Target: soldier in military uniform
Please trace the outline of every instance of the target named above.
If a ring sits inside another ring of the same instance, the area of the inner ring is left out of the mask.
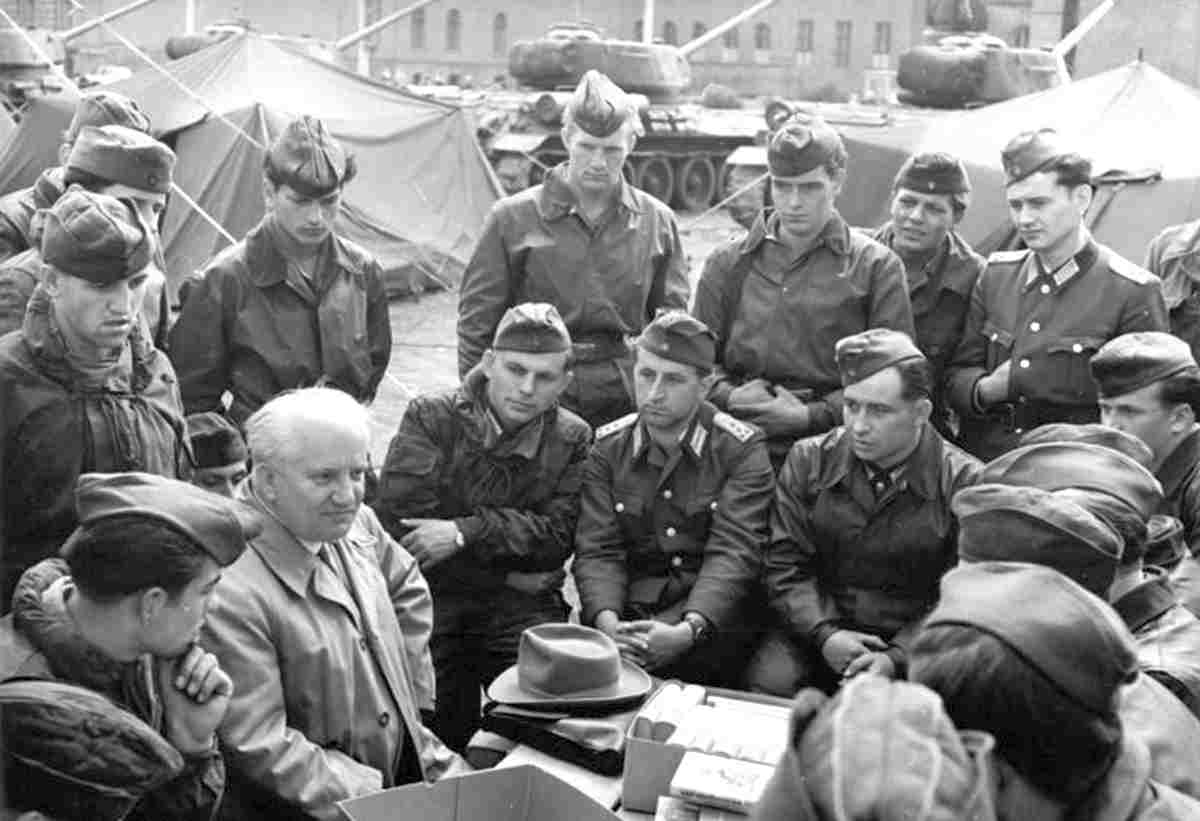
[[[975,287],[963,339],[948,368],[948,399],[962,421],[961,443],[981,458],[990,459],[1013,447],[1022,431],[1050,422],[1092,422],[1098,419],[1095,387],[1088,369],[1088,360],[1108,340],[1125,333],[1142,330],[1167,330],[1167,316],[1158,279],[1095,241],[1082,220],[1092,200],[1091,162],[1074,152],[1053,129],[1018,134],[1002,151],[1010,215],[1027,250],[994,253]]]
[[[306,116],[290,122],[268,149],[264,162],[263,190],[268,212],[242,241],[222,251],[208,265],[201,278],[193,284],[170,336],[170,355],[177,372],[186,412],[223,411],[238,425],[274,396],[289,389],[320,385],[340,389],[361,402],[373,401],[390,359],[393,341],[381,265],[367,250],[333,232],[344,190],[357,173],[354,159],[317,119]],[[229,408],[223,408],[226,391],[233,397]]]
[[[761,427],[767,435],[772,458],[778,465],[795,439],[824,432],[841,422],[841,391],[833,350],[838,339],[872,328],[887,327],[913,335],[914,327],[903,263],[892,251],[861,233],[851,230],[833,206],[846,174],[847,153],[838,133],[819,119],[808,125],[789,123],[774,134],[767,149],[774,212],[762,214],[750,231],[718,247],[707,259],[699,282],[693,314],[716,333],[719,370],[709,399],[719,408]]]
[[[953,439],[957,427],[945,402],[943,387],[946,366],[961,340],[973,287],[987,262],[954,230],[967,210],[971,188],[965,167],[959,159],[945,153],[929,152],[912,155],[900,169],[893,184],[891,219],[872,234],[874,239],[892,249],[904,263],[916,332],[914,340],[929,360],[934,376],[934,411],[931,420],[942,436]]]
[[[1200,279],[1200,219],[1167,227],[1152,240],[1147,248],[1145,267],[1161,278],[1164,300],[1169,313],[1170,331],[1188,343],[1194,356],[1200,355],[1200,288],[1196,287]]]
[[[1165,501],[1161,512],[1180,520],[1187,554],[1172,572],[1176,593],[1193,612],[1200,612],[1200,481],[1200,424],[1196,423],[1200,407],[1200,371],[1187,342],[1164,332],[1144,332],[1124,335],[1107,343],[1091,360],[1090,367],[1098,388],[1102,422],[1140,438],[1153,452],[1151,467],[1162,486]]]
[[[774,478],[762,434],[757,429],[720,412],[703,398],[711,382],[716,350],[712,333],[700,322],[681,312],[666,312],[649,324],[638,341],[634,374],[639,411],[597,429],[596,443],[585,467],[573,573],[580,594],[583,622],[612,635],[624,654],[657,675],[713,685],[737,686],[761,622],[751,593],[759,577]]]
[[[930,363],[908,336],[888,329],[873,329],[838,341],[835,352],[842,379],[845,427],[795,443],[779,476],[765,566],[767,597],[780,625],[761,647],[751,667],[752,688],[788,697],[806,684],[832,690],[838,680],[866,671],[902,678],[905,670],[905,649],[919,621],[937,601],[939,579],[957,561],[956,524],[950,510],[952,496],[973,482],[981,467],[978,461],[943,439],[930,423],[932,382]]]
[[[643,130],[635,105],[615,84],[596,71],[586,72],[565,110],[562,137],[569,161],[549,171],[543,184],[499,201],[492,210],[460,285],[458,328],[459,376],[464,376],[481,359],[506,308],[524,301],[542,301],[554,304],[564,319],[574,344],[575,376],[561,402],[594,426],[616,419],[634,408],[628,373],[631,355],[626,340],[639,333],[660,308],[686,308],[690,288],[674,215],[666,205],[624,181],[621,168]]]
[[[566,619],[567,609],[560,591],[564,578],[563,565],[573,549],[582,471],[592,432],[580,418],[557,404],[571,377],[571,339],[555,308],[545,303],[527,303],[508,309],[482,362],[469,372],[463,386],[446,394],[419,396],[410,403],[389,448],[376,507],[382,523],[418,561],[434,596],[434,631],[430,644],[437,676],[437,698],[433,729],[450,747],[463,750],[479,724],[480,690],[516,661],[519,638],[526,627]]]

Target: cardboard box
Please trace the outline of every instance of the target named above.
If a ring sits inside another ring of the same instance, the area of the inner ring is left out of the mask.
[[[349,821],[392,821],[396,819],[419,819],[423,821],[557,821],[564,818],[573,821],[616,821],[620,817],[560,779],[533,766],[523,766],[497,770],[480,771],[442,780],[431,785],[424,783],[395,788],[371,795],[340,802],[339,807]]]
[[[670,795],[670,784],[687,750],[683,746],[633,737],[634,727],[637,723],[636,718],[626,738],[626,748],[622,784],[621,809],[653,814],[656,809],[658,797]],[[719,688],[706,688],[708,697],[716,696],[738,701],[775,706],[790,709],[791,700],[747,692],[727,690]]]

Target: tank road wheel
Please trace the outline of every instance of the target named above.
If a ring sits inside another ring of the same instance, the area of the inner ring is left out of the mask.
[[[676,177],[676,203],[680,208],[690,211],[703,211],[712,203],[717,186],[717,171],[711,158],[703,156],[687,157],[680,162]]]
[[[647,157],[637,162],[636,171],[636,186],[665,203],[670,203],[674,192],[675,182],[674,170],[669,160],[662,157]]]

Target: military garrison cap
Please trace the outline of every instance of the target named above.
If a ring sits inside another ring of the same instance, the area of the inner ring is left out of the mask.
[[[821,118],[813,118],[809,123],[789,122],[772,134],[768,143],[767,159],[769,173],[774,177],[793,177],[800,176],[825,165],[839,154],[845,154],[841,136]]]
[[[970,193],[971,187],[965,166],[959,159],[949,154],[940,152],[925,152],[912,155],[905,162],[897,174],[893,184],[894,189],[904,188],[923,193],[953,195]]]
[[[1109,341],[1092,357],[1089,363],[1093,378],[1097,384],[1100,396],[1107,398],[1121,396],[1165,379],[1187,372],[1200,375],[1196,361],[1188,344],[1170,333],[1146,331],[1124,334]]]
[[[109,196],[90,192],[73,185],[44,215],[42,227],[41,251],[44,262],[65,274],[81,278],[98,285],[108,285],[139,273],[151,262],[153,249],[148,229],[130,204]]]
[[[1050,443],[1081,443],[1106,447],[1129,458],[1148,469],[1152,466],[1154,458],[1152,451],[1144,442],[1136,437],[1114,428],[1099,424],[1048,423],[1026,432],[1020,437],[1019,444],[1022,447],[1030,445]]]
[[[567,104],[566,116],[584,131],[595,137],[602,138],[612,135],[630,118],[636,119],[636,112],[628,95],[604,74],[593,69],[584,74]]]
[[[238,429],[222,415],[214,412],[203,412],[189,415],[186,419],[187,432],[193,455],[193,466],[197,468],[209,468],[222,467],[247,460],[248,452],[244,439]]]
[[[839,340],[835,346],[835,358],[841,377],[843,387],[862,381],[887,368],[910,360],[925,359],[924,355],[906,333],[886,328],[874,328]]]
[[[1153,474],[1135,460],[1112,448],[1093,444],[1058,441],[1025,446],[1006,453],[986,464],[977,481],[1038,488],[1048,491],[1071,489],[1085,490],[1103,494],[1123,503],[1145,521],[1162,505],[1163,489]]]
[[[496,330],[491,347],[495,350],[505,350],[535,353],[555,353],[569,351],[572,344],[570,335],[557,309],[552,304],[527,302],[509,308],[503,316]]]
[[[80,477],[76,486],[76,509],[79,526],[61,549],[65,558],[74,550],[78,539],[94,523],[117,515],[134,515],[158,520],[187,536],[221,566],[229,566],[243,553],[247,543],[261,532],[261,523],[255,514],[246,506],[185,482],[139,472],[123,473],[89,473]]]
[[[716,351],[715,335],[704,323],[683,311],[673,310],[660,313],[643,331],[637,342],[638,347],[669,360],[693,366],[704,371],[711,371],[715,365]]]
[[[831,701],[813,687],[801,691],[793,704],[789,747],[753,811],[752,821],[807,821],[820,818],[856,819],[895,818],[911,821],[993,821],[988,758],[994,748],[994,739],[984,732],[957,732],[938,694],[921,685],[868,675],[849,680]]]
[[[95,691],[54,680],[16,679],[0,683],[0,723],[6,792],[6,808],[41,812],[58,821],[104,821],[125,818],[146,793],[159,787],[181,774],[185,763],[179,752],[148,724]]]
[[[1050,568],[1021,563],[989,562],[954,568],[941,580],[940,601],[924,623],[929,627],[950,624],[965,625],[995,636],[1058,686],[1071,700],[1101,716],[1111,716],[1117,712],[1117,696],[1121,686],[1134,681],[1139,665],[1129,631],[1110,607],[1062,574]]]
[[[92,126],[96,127],[114,125],[127,127],[148,134],[151,130],[151,122],[135,101],[123,95],[111,91],[99,90],[84,94],[77,103],[73,117],[65,135],[65,142],[72,143],[85,127]]]
[[[85,127],[76,140],[66,163],[65,182],[69,184],[76,181],[73,177],[74,172],[86,172],[109,182],[152,193],[165,194],[170,191],[176,156],[170,148],[147,134],[127,127],[113,125],[101,127]]]
[[[274,182],[287,185],[305,196],[320,197],[335,191],[350,181],[355,172],[354,158],[347,154],[340,142],[330,134],[321,120],[307,114],[288,124],[268,149],[267,160],[270,174]]]
[[[1013,138],[1002,150],[1001,160],[1006,177],[1006,186],[1018,182],[1044,169],[1055,161],[1076,153],[1056,130],[1049,128],[1022,132]]]
[[[1112,583],[1123,552],[1123,542],[1114,530],[1092,513],[1072,500],[1035,487],[1020,487],[997,484],[979,484],[960,490],[953,499],[951,507],[959,522],[959,557],[966,562],[996,561],[1027,562],[1055,568],[1098,596],[1104,597]]]

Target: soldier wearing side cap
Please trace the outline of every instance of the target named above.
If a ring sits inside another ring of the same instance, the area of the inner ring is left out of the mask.
[[[479,690],[516,661],[519,636],[526,627],[567,618],[562,594],[563,564],[573,551],[582,468],[592,436],[588,425],[557,402],[572,377],[571,338],[555,307],[545,303],[523,303],[506,311],[491,346],[456,391],[416,397],[407,408],[389,448],[375,507],[385,528],[417,558],[433,592],[435,629],[430,644],[437,676],[437,704],[432,727],[449,746],[462,751],[479,724]]]
[[[211,818],[222,797],[226,774],[215,736],[229,703],[233,685],[216,658],[197,643],[209,600],[225,568],[237,560],[260,527],[250,510],[183,482],[143,473],[84,474],[73,493],[79,525],[62,547],[61,558],[48,559],[27,570],[16,589],[12,616],[0,622],[0,679],[27,678],[66,682],[99,692],[154,727],[183,759],[173,776],[147,793],[126,818],[151,820]],[[97,740],[90,769],[93,776],[135,755],[135,751],[111,751],[114,761],[106,762]],[[63,788],[87,792],[88,782],[81,767]],[[53,808],[60,796],[42,796],[44,808]]]
[[[995,738],[998,766],[997,814],[1001,818],[1137,819],[1188,819],[1200,817],[1200,803],[1157,779],[1145,744],[1129,731],[1118,708],[1124,691],[1137,679],[1137,662],[1130,635],[1111,609],[1062,574],[1036,565],[992,562],[954,569],[943,579],[939,604],[927,620],[911,649],[910,679],[937,692],[957,729],[987,732]]]
[[[793,447],[779,475],[764,574],[768,598],[779,625],[760,649],[751,669],[751,685],[756,689],[785,696],[806,685],[831,689],[838,680],[866,671],[903,677],[906,646],[918,622],[936,601],[938,580],[956,562],[956,527],[949,504],[956,491],[973,483],[981,467],[977,460],[943,439],[930,423],[932,380],[930,363],[906,334],[886,329],[873,329],[838,341],[835,352],[842,379],[845,425],[823,436],[801,440]]]
[[[373,400],[391,357],[392,338],[383,273],[378,261],[366,250],[333,232],[344,189],[356,175],[355,160],[318,120],[307,115],[289,123],[270,146],[264,159],[263,190],[267,213],[245,238],[216,256],[190,288],[170,338],[170,356],[178,372],[186,412],[223,411],[238,425],[273,396],[285,390],[315,385],[339,388],[363,403]],[[233,399],[226,410],[223,397],[227,391]]]
[[[11,592],[21,571],[53,553],[76,524],[71,495],[77,478],[83,472],[138,470],[175,478],[182,468],[186,451],[181,403],[173,369],[164,354],[155,349],[139,316],[154,246],[144,223],[128,203],[73,187],[47,212],[42,238],[43,279],[32,296],[21,329],[0,339],[0,565],[0,608],[6,613]]]
[[[76,140],[85,127],[114,125],[126,127],[150,134],[151,124],[136,102],[121,94],[106,90],[96,90],[84,94],[77,103],[70,123],[63,135],[58,151],[59,165],[44,170],[31,187],[14,191],[0,198],[0,262],[37,245],[33,238],[31,224],[35,211],[51,207],[69,187],[63,180],[64,166]]]
[[[827,431],[841,422],[841,389],[833,347],[839,339],[873,328],[889,328],[913,335],[914,327],[903,263],[889,248],[849,228],[833,206],[846,174],[847,153],[840,137],[829,125],[818,119],[809,124],[790,123],[772,135],[767,154],[775,211],[761,215],[749,232],[718,247],[707,259],[699,282],[693,313],[716,333],[719,368],[710,399],[722,410],[764,428],[774,461],[781,464],[794,440]]]
[[[953,441],[958,427],[946,404],[943,389],[945,369],[962,337],[972,290],[987,262],[955,230],[969,204],[971,186],[965,167],[957,157],[938,152],[913,154],[902,166],[893,183],[890,220],[872,234],[872,238],[892,249],[899,256],[905,267],[916,333],[914,340],[930,361],[935,381],[933,422],[941,434]]]
[[[1160,572],[1143,574],[1141,559],[1146,528],[1137,529],[1135,509],[1148,509],[1158,498],[1153,477],[1124,457],[1102,448],[1050,444],[1019,449],[986,466],[978,484],[961,492],[954,499],[953,510],[959,521],[959,563],[1023,562],[1051,567],[1112,606],[1132,635],[1140,673],[1122,693],[1119,710],[1126,732],[1149,747],[1155,779],[1200,799],[1200,782],[1191,763],[1200,752],[1200,722],[1193,710],[1192,684],[1195,680],[1195,618],[1175,602]],[[1054,472],[1052,465],[1061,465],[1061,481],[1044,480],[1045,474]],[[1098,471],[1108,471],[1110,479],[1093,476]]]
[[[138,212],[154,243],[153,263],[148,267],[142,311],[156,348],[165,349],[170,312],[166,291],[165,262],[158,226],[171,186],[175,155],[170,148],[142,131],[119,125],[87,126],[80,131],[62,168],[62,180],[66,186],[77,185],[86,190],[129,201]],[[0,263],[0,282],[13,283],[28,299],[41,276],[43,262],[39,248],[30,248]],[[24,314],[25,304],[14,300],[9,310],[0,309],[0,334],[19,326]],[[29,234],[40,239],[39,219],[35,218]]]
[[[761,431],[720,411],[703,399],[713,379],[715,347],[712,333],[701,322],[682,312],[665,312],[646,327],[637,344],[634,378],[639,411],[597,429],[595,446],[585,467],[573,573],[582,606],[581,621],[611,635],[624,655],[659,676],[713,685],[739,687],[746,663],[764,623],[757,591],[774,477]]]
[[[1107,340],[1132,331],[1166,330],[1167,318],[1158,279],[1094,240],[1083,221],[1092,199],[1091,164],[1050,128],[1018,134],[1002,151],[1010,215],[1026,250],[993,253],[975,287],[962,340],[948,368],[948,398],[961,420],[961,443],[985,461],[1013,447],[1022,431],[1050,422],[1097,422],[1095,386],[1088,370],[1088,360]]]
[[[686,309],[690,291],[686,258],[679,239],[675,217],[667,206],[623,180],[622,168],[643,128],[634,102],[606,77],[595,70],[585,73],[563,114],[562,139],[569,161],[550,170],[543,184],[503,199],[494,206],[461,282],[458,312],[458,360],[462,378],[478,363],[507,307],[526,301],[549,301],[559,310],[571,335],[575,354],[575,378],[561,399],[563,404],[596,427],[633,410],[633,396],[628,377],[631,355],[627,341],[638,334],[660,308]]]
[[[248,452],[242,433],[223,416],[214,412],[205,412],[186,416],[187,433],[191,452],[188,477],[194,485],[233,499],[237,485],[248,475]]]
[[[1145,260],[1145,268],[1161,278],[1163,296],[1169,315],[1169,330],[1187,343],[1195,356],[1200,355],[1200,290],[1196,287],[1200,279],[1200,219],[1186,223],[1167,226],[1148,244]]]

